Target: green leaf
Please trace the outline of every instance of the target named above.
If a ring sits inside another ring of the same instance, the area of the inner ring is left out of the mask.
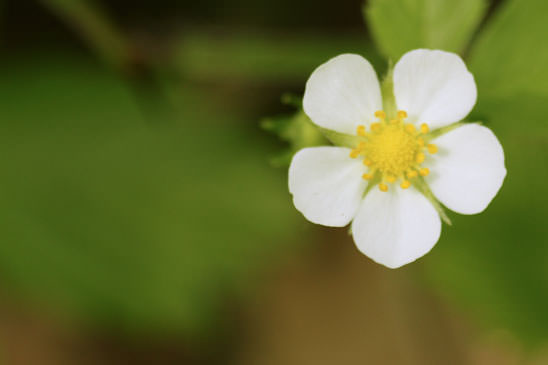
[[[475,76],[480,88],[478,96],[486,98],[501,97],[512,97],[524,93],[548,96],[548,47],[546,47],[546,36],[548,32],[548,23],[545,18],[548,11],[548,2],[540,0],[508,0],[502,4],[500,9],[482,33],[472,49],[470,60],[470,67]]]
[[[476,78],[478,85],[478,105],[474,113],[500,130],[510,131],[519,126],[520,131],[526,129],[548,136],[548,125],[546,121],[546,107],[548,99],[548,48],[545,44],[548,31],[548,23],[545,16],[548,12],[548,2],[540,0],[510,0],[504,3],[487,28],[481,35],[471,52],[470,67]]]
[[[486,8],[485,0],[370,0],[364,9],[366,20],[372,32],[377,45],[383,54],[394,61],[398,60],[407,51],[418,48],[428,48],[441,49],[460,53],[464,50],[482,18]]]

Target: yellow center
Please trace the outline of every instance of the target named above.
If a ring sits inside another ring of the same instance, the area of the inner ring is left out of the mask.
[[[363,150],[364,155],[368,157],[376,168],[383,173],[395,176],[400,176],[414,165],[415,161],[415,157],[420,148],[416,138],[398,125],[390,125],[385,127],[378,133],[372,135]]]
[[[410,180],[420,176],[425,176],[429,174],[429,169],[420,166],[425,160],[425,150],[432,154],[437,152],[437,146],[424,143],[428,138],[429,127],[423,123],[418,130],[413,124],[406,124],[402,121],[407,118],[407,114],[404,110],[397,113],[397,118],[386,122],[386,115],[383,111],[379,111],[374,114],[380,121],[370,125],[371,132],[367,132],[365,127],[360,125],[357,129],[358,136],[362,137],[358,145],[350,154],[351,159],[363,156],[363,162],[370,170],[362,176],[368,181],[378,177],[380,181],[379,185],[380,191],[388,191],[388,183],[393,183],[401,179],[401,188],[406,189],[412,185]]]

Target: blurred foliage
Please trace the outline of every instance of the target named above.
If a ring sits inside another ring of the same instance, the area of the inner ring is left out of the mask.
[[[303,34],[288,36],[251,33],[234,32],[223,34],[205,30],[196,29],[185,32],[182,36],[176,52],[176,64],[181,73],[187,77],[200,80],[249,80],[255,82],[286,82],[298,80],[304,82],[310,72],[322,62],[339,53],[354,53],[365,54],[375,64],[382,64],[380,57],[371,50],[364,35],[350,33],[336,36],[325,34]]]
[[[548,178],[548,139],[546,123],[546,110],[548,103],[548,74],[545,66],[548,61],[548,50],[544,38],[548,31],[545,15],[548,10],[548,4],[540,0],[510,0],[503,4],[472,48],[470,67],[477,80],[479,101],[473,114],[481,117],[495,131],[505,150],[508,175],[501,190],[485,213],[474,217],[454,216],[454,228],[446,228],[440,243],[428,258],[431,277],[445,294],[453,299],[459,299],[486,324],[510,328],[518,333],[522,338],[535,342],[548,339],[548,264],[548,236],[546,198],[548,191],[545,182]]]
[[[457,1],[445,0],[369,0],[364,8],[366,22],[374,37],[381,52],[387,57],[395,62],[408,50],[419,48],[427,48],[442,49],[459,53],[465,49],[483,17],[486,6],[485,0],[461,0]]]
[[[487,327],[507,328],[524,340],[534,343],[545,341],[548,337],[548,314],[545,309],[548,305],[548,245],[548,230],[546,226],[546,187],[544,183],[548,177],[547,141],[530,135],[499,133],[496,124],[504,121],[498,120],[492,123],[504,147],[507,160],[508,176],[499,194],[484,213],[471,217],[452,214],[453,227],[445,226],[440,242],[424,260],[429,274],[429,278],[446,297],[463,305],[477,321]]]
[[[265,158],[270,148],[249,132],[235,127],[228,115],[219,115],[209,106],[210,99],[192,90],[186,90],[190,101],[177,127],[147,127],[129,89],[113,74],[78,58],[63,56],[26,55],[22,58],[3,59],[1,67],[0,104],[0,152],[2,156],[0,226],[4,244],[0,245],[0,265],[4,282],[27,292],[30,296],[107,325],[128,330],[162,330],[201,333],[215,324],[224,308],[226,297],[245,288],[254,280],[253,270],[264,265],[289,244],[294,244],[296,214],[288,203],[282,175],[270,168]]]
[[[131,53],[128,42],[100,7],[95,0],[38,0],[45,6],[75,29],[88,44],[97,51],[97,53],[104,61],[121,70],[126,67],[130,61]]]

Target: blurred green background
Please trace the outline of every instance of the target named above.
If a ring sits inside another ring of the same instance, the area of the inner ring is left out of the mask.
[[[548,3],[543,0],[450,0],[288,1],[245,0],[197,2],[175,1],[4,0],[0,2],[0,326],[0,364],[447,364],[548,364],[548,91]],[[381,72],[408,50],[421,47],[438,48],[461,53],[475,76],[480,96],[470,119],[482,121],[496,132],[505,150],[508,174],[503,188],[485,213],[470,217],[452,214],[453,227],[444,226],[440,241],[429,255],[397,271],[383,268],[359,253],[344,229],[326,229],[310,224],[294,210],[287,188],[285,164],[296,149],[325,142],[309,125],[297,105],[306,80],[316,66],[342,52],[362,53]]]

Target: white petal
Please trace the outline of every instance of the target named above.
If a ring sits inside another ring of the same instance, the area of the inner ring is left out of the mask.
[[[430,169],[431,173],[426,180],[435,196],[446,206],[453,211],[463,214],[475,214],[484,210],[497,193],[501,186],[506,175],[506,171],[504,163],[504,153],[501,145],[491,130],[478,124],[468,124],[439,137],[432,142],[438,146],[438,153],[430,157],[426,163]]]
[[[472,109],[475,104],[477,96],[477,90],[473,75],[468,71],[462,59],[456,54],[443,51],[419,49],[405,53],[395,67],[393,76],[394,86],[394,93],[398,109],[407,111],[411,121],[419,123],[426,123],[433,128],[441,127],[464,119]]]
[[[295,207],[311,222],[327,226],[340,227],[347,225],[354,217],[360,205],[367,182],[362,178],[365,168],[359,159],[353,159],[349,157],[350,149],[339,147],[314,147],[300,150],[293,158],[289,170],[289,189],[293,197]]]
[[[307,81],[303,102],[303,107],[305,112],[315,124],[325,128],[348,134],[355,134],[357,125],[367,125],[374,120],[375,111],[382,109],[382,100],[378,78],[371,64],[361,56],[352,54],[343,54],[331,59],[317,68]]]
[[[420,193],[413,188],[407,190],[403,190],[395,186],[387,192],[382,192],[376,188],[372,189],[367,195],[353,223],[352,228],[354,240],[359,250],[373,260],[390,268],[397,268],[413,261],[429,252],[438,240],[441,232],[441,221],[438,214],[430,202]]]

